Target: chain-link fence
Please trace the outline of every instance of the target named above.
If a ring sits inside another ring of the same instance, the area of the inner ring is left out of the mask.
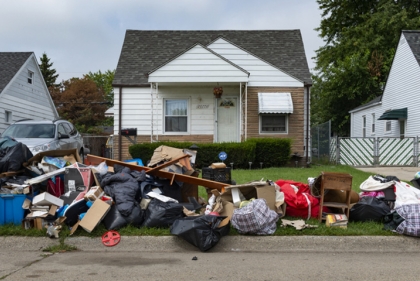
[[[311,128],[311,158],[313,162],[325,161],[329,162],[330,157],[331,131],[331,120],[322,124],[320,124]]]

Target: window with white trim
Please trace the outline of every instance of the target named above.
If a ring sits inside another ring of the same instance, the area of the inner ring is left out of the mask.
[[[391,125],[391,121],[389,120],[387,120],[385,126],[385,130],[386,132],[390,132],[392,128]]]
[[[366,137],[366,116],[362,116],[362,137]]]
[[[288,124],[287,115],[285,114],[260,114],[260,133],[287,133],[287,129]]]
[[[28,80],[27,80],[29,84],[33,84],[34,72],[29,70],[28,71]]]
[[[188,99],[164,99],[164,132],[167,133],[184,132],[188,132]]]
[[[5,114],[5,118],[4,116],[5,120],[5,123],[9,123],[8,124],[12,123],[12,113],[11,111],[7,111],[6,109]]]
[[[371,133],[374,134],[375,132],[375,113],[372,113],[372,118],[371,129]]]

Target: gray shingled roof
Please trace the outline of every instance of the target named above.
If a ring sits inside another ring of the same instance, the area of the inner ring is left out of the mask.
[[[199,31],[159,31],[127,30],[113,82],[113,85],[136,85],[147,84],[148,79],[146,74],[169,61],[169,60],[182,53],[193,45],[199,43],[206,46],[221,37],[258,57],[298,79],[308,84],[312,84],[311,76],[307,62],[300,30],[221,30]]]
[[[373,105],[377,103],[381,102],[382,98],[382,95],[381,95],[377,97],[376,97],[370,101],[351,110],[349,112],[357,111],[357,110],[369,107],[371,105]]]
[[[406,37],[407,42],[411,49],[416,59],[420,66],[420,31],[410,30],[404,30],[403,32],[405,39]]]
[[[15,75],[22,66],[33,53],[31,52],[0,52],[0,94],[3,90]]]

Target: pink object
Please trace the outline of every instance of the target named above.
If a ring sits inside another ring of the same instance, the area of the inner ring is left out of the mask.
[[[210,212],[209,215],[219,216],[221,215],[217,212],[213,211],[214,212]]]

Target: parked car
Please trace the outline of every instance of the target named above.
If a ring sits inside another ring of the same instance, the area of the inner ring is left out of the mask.
[[[34,155],[44,151],[54,150],[77,149],[82,160],[83,161],[85,153],[89,153],[84,146],[82,137],[73,124],[68,121],[60,119],[54,120],[35,120],[25,119],[16,122],[9,126],[1,135],[1,137],[10,137],[26,145]]]

